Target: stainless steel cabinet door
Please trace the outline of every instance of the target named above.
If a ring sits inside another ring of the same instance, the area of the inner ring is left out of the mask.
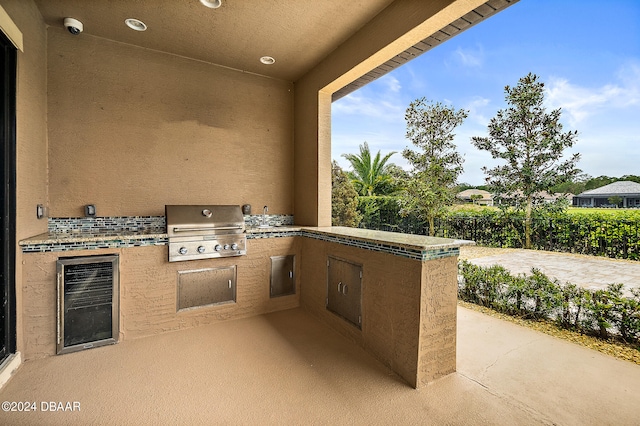
[[[327,309],[336,314],[339,315],[357,327],[361,329],[362,270],[362,265],[357,264],[329,256],[328,261]]]
[[[187,309],[223,303],[231,303],[235,302],[236,292],[236,266],[200,269],[198,270],[178,271],[178,278],[177,311]]]
[[[270,291],[270,297],[276,297],[295,294],[296,290],[295,283],[295,255],[288,255],[286,256],[277,256],[271,257],[271,268]]]

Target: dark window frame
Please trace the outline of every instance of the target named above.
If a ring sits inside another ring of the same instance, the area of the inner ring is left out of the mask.
[[[0,348],[0,362],[16,351],[16,313],[15,290],[15,261],[16,239],[16,88],[17,50],[10,40],[0,31],[0,51],[2,71],[0,75],[0,101],[2,105],[0,116],[0,149],[2,153],[2,158],[0,166],[0,174],[2,178],[2,187],[0,191],[0,214],[2,225],[0,226],[2,267],[0,272],[2,300],[1,304],[3,327],[4,331]]]

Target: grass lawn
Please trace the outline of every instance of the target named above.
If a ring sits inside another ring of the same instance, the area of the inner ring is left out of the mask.
[[[570,207],[567,211],[568,214],[578,216],[582,216],[597,215],[601,217],[609,217],[613,219],[640,220],[640,209],[635,208],[631,209],[613,208],[590,208]]]

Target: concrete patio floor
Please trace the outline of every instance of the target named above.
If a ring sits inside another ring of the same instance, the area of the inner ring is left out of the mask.
[[[640,367],[546,335],[463,308],[458,308],[458,372],[441,379],[420,390],[414,390],[393,373],[358,347],[334,332],[301,309],[297,309],[123,342],[116,345],[26,362],[0,392],[0,401],[36,401],[37,412],[0,412],[0,425],[74,425],[319,424],[407,425],[476,424],[506,425],[553,424],[573,425],[638,424],[638,408],[640,404]],[[42,412],[42,402],[80,402],[80,412]]]

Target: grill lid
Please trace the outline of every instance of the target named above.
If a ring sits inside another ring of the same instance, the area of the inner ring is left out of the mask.
[[[202,235],[235,234],[244,233],[245,229],[244,219],[240,205],[166,205],[165,209],[168,238],[177,237]]]

